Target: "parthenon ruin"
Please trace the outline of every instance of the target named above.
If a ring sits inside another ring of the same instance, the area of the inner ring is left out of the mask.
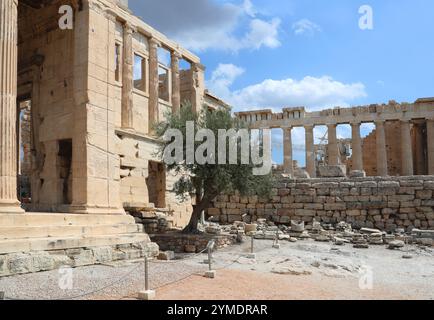
[[[390,175],[401,176],[424,175],[434,175],[434,98],[417,99],[413,104],[405,103],[399,104],[393,101],[388,104],[364,106],[349,108],[337,108],[314,112],[306,112],[305,107],[293,108],[284,108],[281,113],[274,113],[270,110],[262,110],[236,113],[236,116],[245,121],[254,129],[270,129],[281,128],[284,136],[284,171],[289,174],[294,174],[291,132],[294,127],[305,127],[306,165],[306,170],[311,178],[317,177],[317,170],[315,158],[314,137],[313,131],[315,126],[327,126],[328,134],[327,154],[328,166],[347,165],[342,163],[339,151],[336,129],[338,125],[350,124],[352,133],[351,145],[352,152],[348,167],[349,171],[364,171],[373,176],[386,176]],[[362,123],[375,123],[375,142],[373,146],[361,138],[360,128]],[[376,162],[370,166],[373,156]]]

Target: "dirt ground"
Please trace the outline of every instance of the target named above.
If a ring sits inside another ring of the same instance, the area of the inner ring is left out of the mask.
[[[412,298],[416,299],[418,297],[409,297],[402,295],[393,288],[375,288],[372,290],[362,290],[358,289],[358,280],[351,279],[339,280],[323,277],[314,276],[278,275],[252,271],[228,270],[222,270],[217,273],[216,279],[208,279],[201,276],[195,275],[176,284],[165,287],[158,291],[157,299],[162,300],[175,300],[179,299],[192,300],[302,300],[318,299],[325,300],[337,299],[341,300],[346,299],[405,299]]]
[[[272,241],[261,240],[254,243],[257,250],[255,261],[241,257],[233,264],[226,268],[217,271],[215,279],[208,279],[198,275],[194,275],[177,283],[158,290],[157,299],[218,300],[232,299],[247,300],[288,300],[311,299],[392,299],[396,300],[413,299],[434,299],[434,262],[432,249],[423,249],[408,246],[402,250],[389,250],[384,246],[372,246],[368,249],[355,249],[350,245],[337,247],[330,244],[311,241],[296,243],[280,242],[281,249],[272,249]],[[228,262],[233,258],[237,247],[231,247],[216,254],[216,259]],[[237,249],[248,250],[245,245]]]

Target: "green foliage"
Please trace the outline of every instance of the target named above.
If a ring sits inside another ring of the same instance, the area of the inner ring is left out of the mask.
[[[190,164],[184,163],[186,162],[167,165],[167,169],[182,175],[178,182],[174,185],[174,191],[180,196],[195,192],[206,210],[208,204],[218,195],[222,193],[232,193],[237,190],[241,195],[251,195],[256,194],[262,197],[270,197],[273,181],[272,174],[264,176],[257,176],[253,175],[252,170],[255,166],[252,164],[245,165],[241,163],[241,147],[238,143],[237,164],[226,164],[219,165],[217,149],[218,147],[218,129],[234,129],[237,131],[242,128],[247,129],[244,123],[233,117],[229,110],[220,110],[210,111],[205,107],[198,116],[192,110],[191,105],[185,103],[179,112],[175,114],[169,113],[165,115],[166,120],[156,126],[156,131],[157,135],[162,138],[167,129],[177,129],[181,131],[183,135],[183,159],[186,159],[186,125],[187,121],[193,121],[195,125],[195,135],[199,129],[210,129],[216,138],[216,149],[214,152],[216,164],[207,164],[201,165],[196,163]],[[163,156],[165,147],[172,143],[173,140],[164,143],[158,153],[161,158]],[[227,139],[227,157],[229,157],[229,139]],[[195,142],[195,149],[204,142],[203,141]],[[226,163],[230,161],[224,161]]]

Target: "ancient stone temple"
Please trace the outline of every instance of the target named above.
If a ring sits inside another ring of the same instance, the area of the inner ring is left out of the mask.
[[[198,111],[204,104],[211,108],[227,107],[224,103],[206,91],[204,83],[204,68],[198,57],[178,45],[133,15],[128,8],[128,1],[106,0],[1,0],[0,9],[0,275],[45,270],[55,267],[59,263],[73,266],[154,254],[158,249],[126,210],[160,208],[171,215],[172,223],[181,225],[189,219],[190,203],[179,203],[170,191],[177,177],[166,171],[155,155],[160,142],[153,136],[153,124],[163,119],[165,112],[179,110],[182,102],[187,101]],[[72,13],[72,28],[62,27],[58,22]],[[18,192],[17,184],[18,168],[20,168],[20,191],[26,186],[26,192]],[[28,252],[40,252],[44,259],[36,259]],[[61,255],[57,258],[41,252],[48,250]],[[10,269],[17,259],[23,262],[16,269]]]
[[[274,113],[270,110],[262,110],[236,113],[237,117],[247,122],[251,128],[260,129],[270,129],[281,128],[283,132],[284,162],[284,172],[295,176],[291,133],[293,128],[300,127],[305,129],[306,171],[312,179],[318,176],[331,177],[342,177],[353,172],[366,172],[368,176],[397,176],[434,175],[434,98],[423,98],[411,103],[405,103],[399,104],[393,101],[388,104],[364,106],[349,108],[337,108],[307,113],[304,107],[294,108],[284,108],[281,113]],[[324,165],[318,167],[313,131],[315,126],[327,126],[327,134],[326,159]],[[352,137],[348,141],[351,151],[347,160],[342,155],[342,142],[337,137],[337,125],[351,124]],[[375,129],[367,138],[361,138],[361,128],[362,123],[370,123],[375,125]]]

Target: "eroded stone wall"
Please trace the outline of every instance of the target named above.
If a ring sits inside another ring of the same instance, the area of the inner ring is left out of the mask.
[[[260,218],[267,218],[277,223],[288,224],[292,220],[304,221],[311,224],[315,220],[333,224],[344,220],[356,227],[374,227],[384,230],[391,231],[399,227],[410,228],[434,229],[434,201],[433,197],[434,185],[434,176],[419,176],[415,177],[375,177],[351,179],[344,178],[299,180],[295,181],[284,178],[278,178],[275,187],[272,191],[272,199],[261,199],[257,196],[243,197],[235,194],[231,195],[222,195],[216,198],[213,208],[208,210],[208,215],[213,216],[213,220],[223,223],[231,223],[235,221],[255,221]]]
[[[157,191],[155,188],[155,181],[148,181],[149,175],[149,168],[150,160],[157,163],[161,161],[158,156],[159,145],[156,140],[136,134],[129,134],[119,130],[116,139],[116,145],[117,151],[120,157],[120,194],[121,200],[125,207],[136,206],[158,206],[157,204],[151,201],[156,197],[152,193]],[[188,222],[192,213],[191,198],[181,202],[172,191],[174,183],[180,178],[171,172],[165,172],[165,181],[162,185],[165,190],[157,190],[164,193],[165,203],[164,208],[167,208],[167,216],[174,227],[184,227]]]

